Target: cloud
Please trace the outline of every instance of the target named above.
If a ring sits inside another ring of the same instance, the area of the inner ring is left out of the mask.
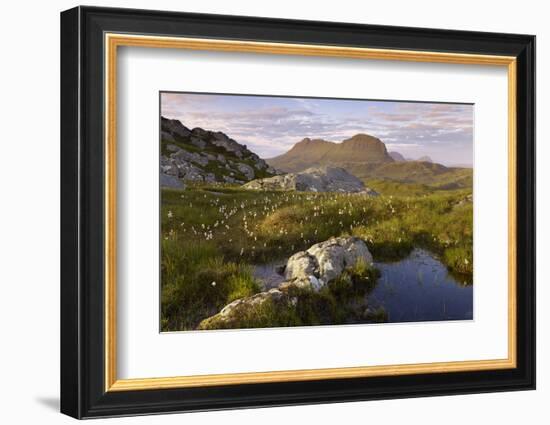
[[[420,144],[414,143],[386,143],[386,146],[388,150],[402,149],[407,149],[416,148],[420,146]]]
[[[365,101],[254,96],[214,95],[175,93],[163,93],[161,97],[161,113],[165,116],[181,120],[183,125],[224,132],[239,142],[245,144],[264,158],[275,156],[284,152],[305,137],[318,138],[339,142],[358,133],[367,133],[379,138],[393,150],[403,149],[411,156],[429,155],[444,162],[472,162],[473,122],[473,105],[397,102]]]

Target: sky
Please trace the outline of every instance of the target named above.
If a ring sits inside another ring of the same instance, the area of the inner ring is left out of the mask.
[[[188,128],[200,127],[207,130],[222,131],[263,158],[269,158],[282,154],[305,137],[322,139],[334,142],[340,142],[358,133],[366,133],[378,138],[386,144],[388,151],[396,151],[409,159],[416,159],[426,155],[445,165],[473,165],[473,105],[433,103],[287,97],[163,92],[161,96],[161,116],[179,120]]]

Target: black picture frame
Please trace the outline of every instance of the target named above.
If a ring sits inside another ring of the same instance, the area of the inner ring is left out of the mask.
[[[78,7],[61,12],[61,412],[76,418],[82,418],[320,403],[535,389],[535,36],[527,35],[459,31],[322,22],[123,9]],[[104,32],[130,33],[322,45],[513,56],[517,58],[517,353],[517,367],[512,369],[288,382],[112,392],[105,392],[104,291],[104,144]]]

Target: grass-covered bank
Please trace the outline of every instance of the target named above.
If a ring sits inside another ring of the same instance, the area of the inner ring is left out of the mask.
[[[355,235],[365,240],[376,261],[383,261],[403,258],[416,246],[425,248],[438,255],[451,271],[462,274],[471,279],[472,267],[472,204],[468,198],[472,190],[409,192],[393,184],[378,197],[350,194],[284,192],[255,192],[227,186],[193,186],[185,190],[163,190],[161,211],[162,255],[162,330],[182,330],[195,328],[201,320],[214,314],[230,301],[261,291],[260,283],[253,279],[250,265],[285,258],[296,252],[333,236]]]
[[[206,317],[216,314],[222,307],[233,300],[251,295],[260,291],[261,287],[258,282],[253,279],[250,266],[242,262],[225,261],[224,258],[212,244],[196,241],[188,244],[174,238],[169,238],[162,241],[162,255],[161,259],[162,287],[161,301],[162,305],[162,315],[161,326],[163,330],[182,330],[195,328],[198,323]]]
[[[367,305],[365,296],[374,286],[379,275],[378,270],[364,263],[358,263],[354,268],[347,270],[338,278],[330,282],[318,292],[300,288],[292,285],[285,289],[284,294],[277,302],[270,301],[254,306],[249,305],[234,314],[232,320],[227,321],[219,320],[214,316],[202,322],[198,328],[203,329],[252,328],[346,324],[369,321],[374,322],[384,320],[384,309],[376,311],[366,310]]]

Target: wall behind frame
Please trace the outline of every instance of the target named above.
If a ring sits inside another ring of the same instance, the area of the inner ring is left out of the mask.
[[[0,325],[4,349],[0,355],[0,373],[3,378],[0,395],[4,401],[0,417],[2,422],[15,424],[35,421],[44,424],[75,423],[73,419],[58,414],[59,369],[59,12],[79,4],[73,1],[55,0],[48,2],[10,2],[4,7],[0,29],[3,41],[3,64],[0,81],[2,124],[0,128],[0,181],[2,185],[2,208],[0,212],[0,280],[3,291],[0,300]],[[550,282],[550,271],[544,267],[544,259],[550,258],[550,249],[546,241],[550,236],[550,223],[539,219],[538,228],[538,359],[538,391],[325,405],[133,418],[109,420],[108,424],[181,424],[216,424],[222,422],[227,425],[303,423],[334,424],[346,419],[357,422],[461,425],[486,421],[502,424],[515,424],[528,421],[534,424],[545,423],[549,417],[544,402],[550,398],[550,366],[544,360],[550,358],[550,309],[543,304],[550,298],[550,288],[542,283]],[[434,0],[425,1],[359,2],[352,0],[333,2],[282,0],[275,2],[204,0],[112,1],[99,0],[89,3],[100,6],[147,8],[184,11],[378,24],[537,34],[538,91],[538,140],[550,140],[550,123],[540,118],[550,115],[550,62],[550,34],[543,3],[532,0],[517,2],[491,0],[484,2],[467,0],[445,4]],[[550,167],[544,165],[550,158],[550,144],[538,143],[538,188],[550,180]],[[550,198],[546,189],[538,190],[538,217],[550,216]]]

